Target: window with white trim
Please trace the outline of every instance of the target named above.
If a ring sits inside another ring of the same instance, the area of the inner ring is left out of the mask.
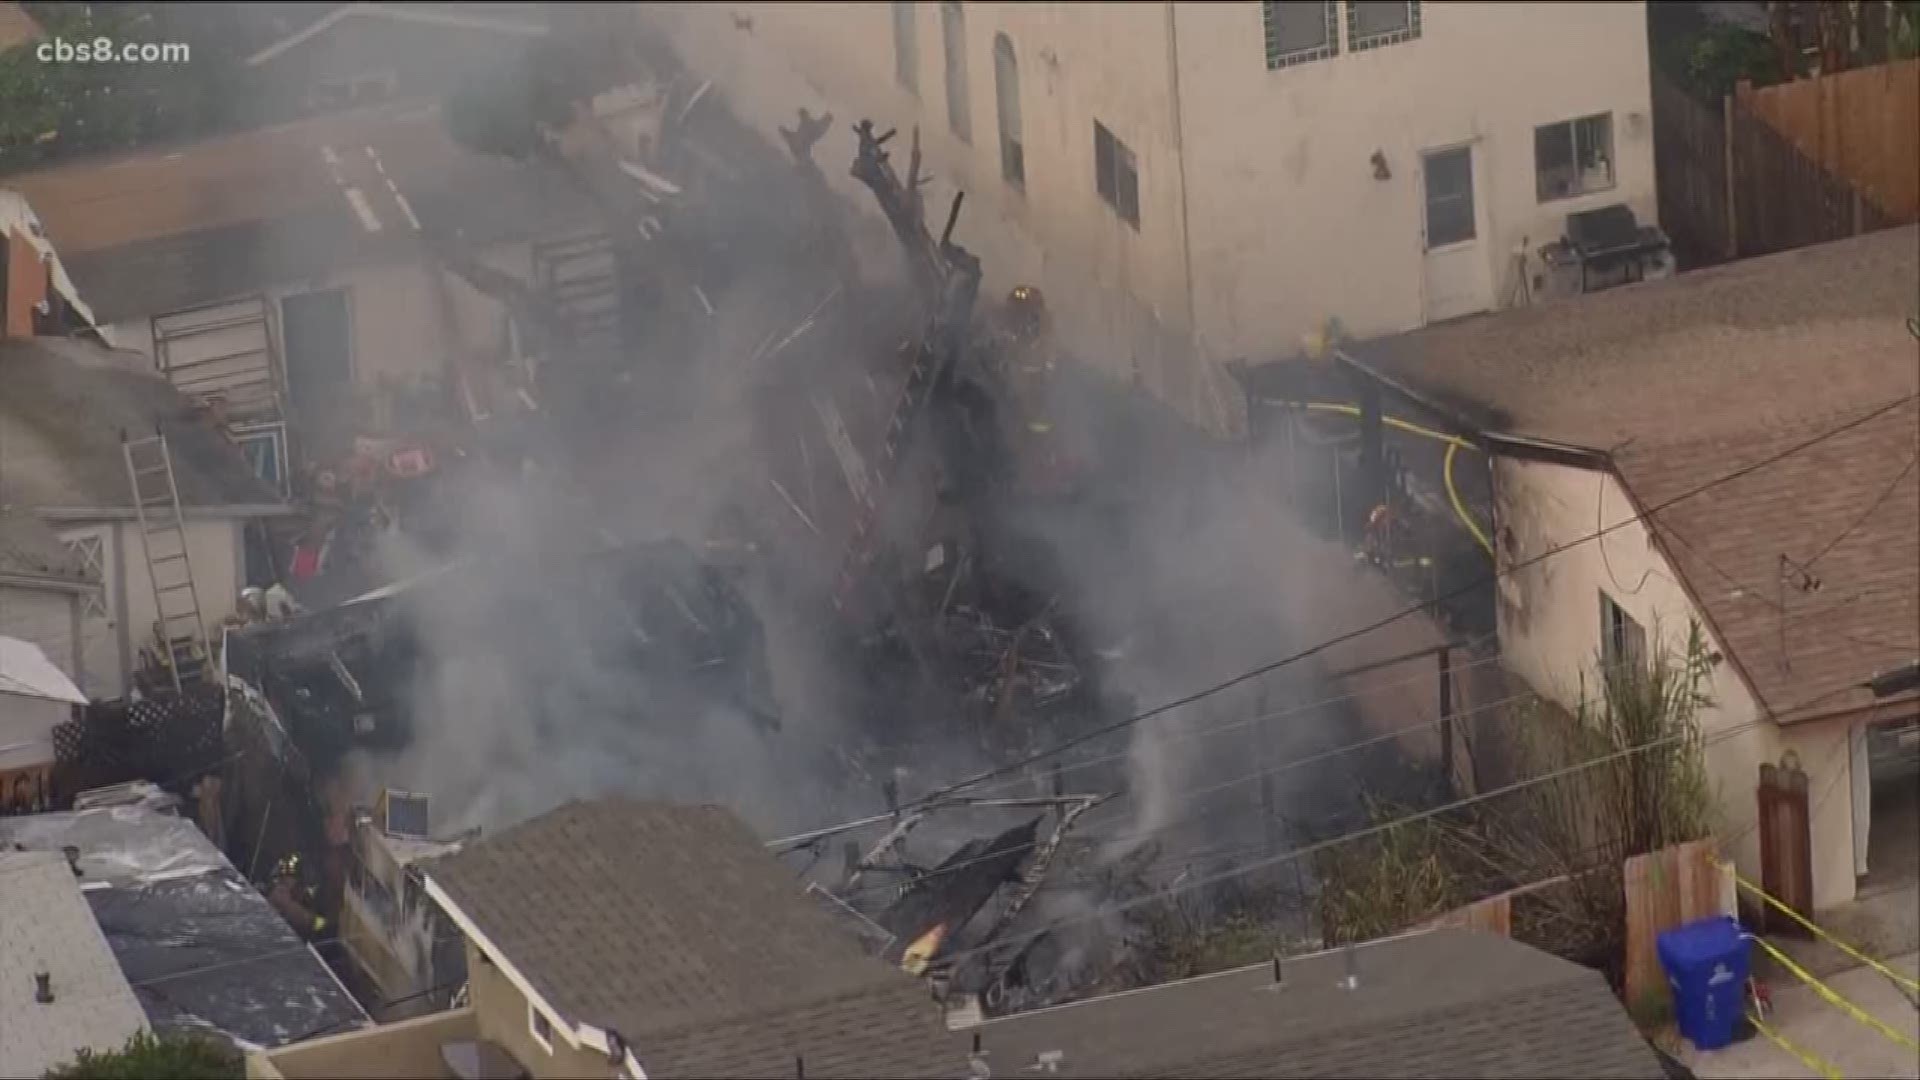
[[[1418,39],[1421,35],[1421,6],[1418,0],[1349,0],[1346,11],[1347,47],[1351,53]]]
[[[105,583],[104,547],[102,535],[95,534],[75,537],[64,541],[67,551],[92,579],[100,583]],[[83,595],[81,613],[83,618],[107,618],[108,614],[104,600],[104,587],[89,590]]]
[[[1095,153],[1096,189],[1101,198],[1113,208],[1120,218],[1138,230],[1140,225],[1137,160],[1134,153],[1100,122],[1095,120]]]
[[[1262,5],[1267,68],[1274,69],[1336,56],[1339,51],[1337,4],[1334,0],[1311,2],[1307,0],[1265,0]]]
[[[1647,642],[1645,629],[1602,590],[1600,597],[1602,628],[1602,662],[1605,672],[1611,672],[1623,667],[1637,668],[1645,664],[1647,659]]]
[[[1544,202],[1611,189],[1615,182],[1612,119],[1610,112],[1535,128],[1536,183],[1538,200]]]
[[[529,1027],[533,1040],[550,1054],[554,1051],[554,1030],[551,1020],[529,1001],[528,1006]]]

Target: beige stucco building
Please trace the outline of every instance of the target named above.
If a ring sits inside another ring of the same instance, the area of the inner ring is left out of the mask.
[[[697,72],[712,77],[744,119],[770,136],[802,107],[837,118],[814,156],[864,206],[871,202],[836,165],[853,154],[848,125],[864,116],[905,133],[917,124],[933,182],[927,204],[943,209],[955,188],[968,192],[958,239],[984,258],[989,295],[1017,283],[1039,284],[1077,351],[1123,375],[1134,373],[1193,418],[1216,423],[1228,412],[1214,364],[1197,365],[1183,344],[1191,330],[1207,359],[1290,353],[1334,317],[1355,337],[1395,332],[1513,302],[1541,267],[1530,252],[1562,235],[1566,214],[1623,202],[1646,224],[1656,213],[1645,4],[1327,3],[783,3],[639,5]]]
[[[1913,776],[1873,777],[1872,733],[1920,721],[1920,697],[1886,677],[1920,658],[1920,472],[1916,472],[1913,301],[1920,292],[1920,231],[1907,227],[1706,270],[1543,308],[1427,330],[1352,349],[1349,364],[1397,392],[1395,409],[1420,407],[1478,441],[1491,458],[1497,621],[1503,664],[1541,694],[1573,709],[1593,698],[1600,664],[1685,657],[1691,631],[1700,631],[1703,761],[1715,796],[1714,834],[1750,881],[1761,878],[1760,766],[1793,763],[1806,773],[1812,901],[1820,909],[1854,898],[1858,879],[1873,872],[1877,835],[1910,843]],[[1876,829],[1873,805],[1890,808]]]

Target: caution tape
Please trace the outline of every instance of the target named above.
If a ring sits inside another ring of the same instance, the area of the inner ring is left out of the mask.
[[[1858,1022],[1872,1029],[1897,1044],[1920,1052],[1920,1043],[1898,1031],[1846,999],[1811,974],[1770,943],[1759,937],[1749,935],[1751,939],[1791,973],[1813,988],[1820,997]]]
[[[1872,969],[1904,989],[1920,994],[1920,981],[1904,976],[1832,935],[1733,871],[1730,865],[1722,862],[1721,866],[1731,872],[1736,883],[1760,898],[1770,907],[1786,915],[1802,927],[1829,943],[1857,962]]]
[[[1750,1012],[1747,1017],[1755,1030],[1827,1080],[1845,1080],[1844,1074],[1836,1067],[1808,1051],[1801,1049],[1761,1021],[1756,1013]]]

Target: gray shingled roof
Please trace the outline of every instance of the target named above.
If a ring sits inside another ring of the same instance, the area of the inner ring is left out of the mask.
[[[140,1006],[113,955],[65,858],[59,852],[0,852],[0,966],[0,1077],[39,1077],[49,1068],[72,1061],[78,1049],[115,1050],[146,1024]],[[36,1001],[35,974],[47,972],[54,998],[50,1005]]]
[[[791,1075],[797,1057],[811,1076],[956,1076],[965,1070],[964,1055],[953,1050],[940,1012],[918,980],[865,954],[856,940],[803,892],[800,884],[741,821],[723,808],[613,798],[571,803],[443,858],[421,864],[425,874],[568,1022],[618,1031],[636,1049],[649,1076]]]
[[[1920,227],[1905,227],[1526,309],[1469,319],[1352,347],[1357,363],[1484,430],[1529,436],[1610,453],[1612,464],[1642,507],[1665,503],[1920,391],[1920,348],[1907,324],[1920,308]],[[1726,653],[1769,713],[1786,722],[1849,710],[1872,700],[1857,683],[1920,656],[1920,474],[1913,403],[1873,422],[1683,501],[1654,516],[1655,530]],[[1802,563],[1818,558],[1819,592],[1782,589],[1781,556]]]
[[[277,506],[282,499],[252,473],[238,449],[138,355],[105,350],[74,339],[38,339],[0,343],[0,450],[5,456],[0,478],[0,503],[31,510],[88,508],[132,511],[133,501],[121,449],[122,432],[135,439],[162,430],[168,437],[183,507]]]
[[[957,1044],[969,1043],[976,1033],[994,1076],[1025,1075],[1047,1055],[1058,1054],[1057,1075],[1069,1077],[1535,1077],[1661,1078],[1662,1066],[1597,973],[1503,937],[1465,930],[1443,930],[1361,945],[1356,951],[1358,987],[1342,989],[1347,959],[1337,952],[1289,960],[1278,989],[1267,964],[998,1019],[955,1034]]]

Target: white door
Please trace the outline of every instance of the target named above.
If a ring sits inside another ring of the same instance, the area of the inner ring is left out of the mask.
[[[1426,322],[1436,322],[1492,308],[1492,283],[1488,251],[1482,236],[1485,218],[1478,195],[1482,184],[1480,157],[1471,144],[1426,151],[1422,156],[1424,283]]]
[[[113,525],[100,525],[63,532],[62,539],[75,560],[98,576],[102,587],[81,597],[80,642],[81,670],[75,680],[89,697],[109,699],[121,697],[126,666],[120,646],[119,628],[113,614],[113,598],[118,587],[113,547],[116,539]]]

